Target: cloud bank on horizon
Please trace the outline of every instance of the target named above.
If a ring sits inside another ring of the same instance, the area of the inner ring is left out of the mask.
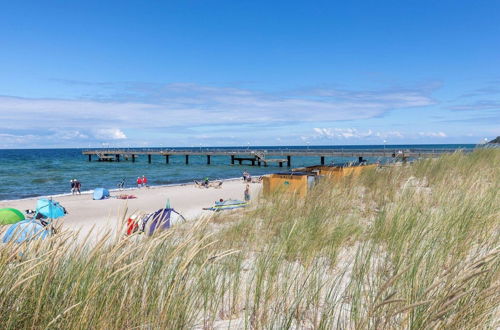
[[[450,130],[446,119],[467,121],[467,117],[472,115],[476,121],[491,116],[499,119],[496,107],[476,108],[467,104],[445,106],[433,95],[440,85],[374,90],[344,90],[336,88],[315,88],[278,92],[265,92],[241,88],[220,87],[187,83],[153,84],[111,84],[113,91],[107,95],[100,95],[75,98],[32,98],[8,96],[0,96],[0,120],[3,124],[0,147],[80,147],[105,145],[120,146],[183,146],[216,145],[225,146],[236,145],[359,144],[446,143],[450,141],[481,140],[485,128],[470,127],[467,133]],[[412,122],[396,125],[394,120],[416,116],[426,124],[420,126]],[[444,111],[452,116],[435,116]],[[490,134],[496,130],[494,122]],[[436,112],[436,107],[443,108]]]
[[[500,3],[493,1],[478,2],[470,0],[456,2],[424,0],[412,3],[348,2],[329,1],[281,3],[256,0],[249,3],[224,0],[213,2],[163,2],[147,3],[86,0],[53,4],[37,1],[7,2],[0,13],[0,148],[173,146],[302,145],[477,143],[500,135]]]

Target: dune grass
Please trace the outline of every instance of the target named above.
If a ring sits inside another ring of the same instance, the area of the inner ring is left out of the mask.
[[[500,280],[500,168],[500,150],[478,150],[471,154],[458,153],[399,167],[387,167],[368,171],[357,178],[348,178],[334,184],[327,182],[320,184],[303,199],[278,195],[262,198],[251,209],[240,212],[218,214],[212,218],[185,224],[151,238],[131,237],[114,240],[112,233],[95,244],[74,244],[74,234],[62,233],[42,242],[32,242],[28,246],[6,245],[0,251],[0,323],[4,329],[32,328],[41,329],[74,328],[112,329],[203,328],[352,328],[361,329],[494,328],[499,326]]]

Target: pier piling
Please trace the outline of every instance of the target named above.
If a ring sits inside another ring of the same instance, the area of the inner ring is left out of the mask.
[[[165,163],[168,164],[169,164],[169,155],[165,155]]]
[[[320,162],[321,160],[321,165],[325,165],[325,157],[323,156],[321,156]]]
[[[185,157],[185,164],[188,165],[189,163],[189,155],[186,154]]]
[[[235,163],[235,155],[231,155],[231,165],[234,165]]]
[[[90,154],[88,154],[88,161],[91,162],[92,160],[92,155]]]
[[[152,161],[152,155],[150,154],[148,154],[148,163],[150,163],[151,165]]]
[[[209,155],[207,155],[207,165],[210,165],[211,163],[211,156]]]
[[[291,157],[289,154],[287,157],[287,167],[291,167]]]

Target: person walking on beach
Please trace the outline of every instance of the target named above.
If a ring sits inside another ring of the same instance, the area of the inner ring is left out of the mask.
[[[73,179],[71,181],[70,179],[71,187],[71,192],[73,196],[75,193],[75,183]]]
[[[75,189],[75,193],[81,194],[81,184],[78,180],[74,179]]]
[[[148,182],[147,178],[143,175],[142,180],[142,185],[143,187],[147,187],[147,182]]]
[[[141,178],[139,176],[137,179],[137,187],[140,188],[141,188],[142,184],[143,183]]]
[[[244,193],[244,200],[248,202],[249,200],[250,202],[250,188],[249,184],[246,184],[246,187]]]

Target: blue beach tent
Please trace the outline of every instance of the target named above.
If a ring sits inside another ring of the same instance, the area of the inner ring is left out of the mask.
[[[110,194],[108,190],[104,188],[96,188],[94,189],[93,198],[95,200],[100,200],[105,199],[110,197]]]
[[[44,239],[52,234],[52,232],[49,228],[45,227],[39,222],[35,220],[30,219],[28,220],[24,220],[17,223],[11,225],[5,233],[2,242],[7,243],[13,241],[17,243],[21,243],[35,239]]]
[[[174,224],[187,221],[182,215],[172,208],[163,208],[165,209],[160,209],[155,212],[149,214],[144,218],[143,223],[142,231],[146,233],[149,236],[153,235],[156,231],[160,231],[165,230],[169,228]]]

